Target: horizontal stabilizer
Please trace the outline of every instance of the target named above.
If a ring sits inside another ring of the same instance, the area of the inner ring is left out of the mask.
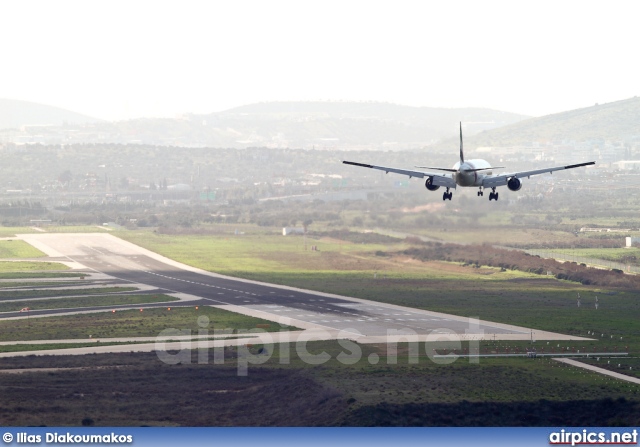
[[[469,169],[465,169],[462,171],[467,172],[475,172],[488,170],[497,169],[504,169],[504,167],[490,167],[486,168]]]
[[[344,164],[374,169],[383,171],[386,173],[390,173],[390,172],[409,176],[410,178],[414,177],[419,178],[423,178],[430,175],[430,174],[425,172],[412,170],[381,166],[374,165],[356,162],[347,161],[343,161]],[[433,175],[441,175],[439,174],[431,174]]]
[[[449,172],[459,172],[455,169],[449,168],[431,167],[419,166],[415,166],[416,168],[423,169],[429,169],[442,171]]]

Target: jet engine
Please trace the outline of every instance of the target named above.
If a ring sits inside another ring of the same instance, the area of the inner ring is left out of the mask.
[[[433,177],[428,177],[425,183],[425,187],[430,191],[435,191],[439,189],[441,187],[438,185],[433,185],[432,180],[433,182]]]
[[[510,177],[507,183],[508,188],[512,191],[516,191],[520,190],[522,186],[522,182],[516,177]]]

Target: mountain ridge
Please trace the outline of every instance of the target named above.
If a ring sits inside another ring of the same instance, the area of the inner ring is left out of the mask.
[[[556,143],[566,141],[615,140],[630,141],[640,139],[640,98],[636,97],[592,106],[524,120],[499,128],[482,131],[468,138],[469,144],[476,146],[506,146],[529,145],[536,143]]]
[[[187,114],[179,118],[144,118],[121,121],[91,121],[77,124],[75,120],[93,120],[87,116],[52,107],[19,101],[13,103],[25,107],[22,111],[32,110],[65,111],[68,115],[54,114],[62,124],[51,125],[38,113],[23,119],[21,126],[48,125],[52,127],[38,131],[38,138],[28,129],[5,131],[1,136],[5,142],[16,141],[23,144],[36,143],[45,144],[93,142],[149,144],[171,146],[244,148],[248,147],[372,149],[395,150],[447,147],[457,146],[457,123],[462,122],[466,148],[483,146],[494,147],[560,145],[585,141],[640,141],[640,97],[627,99],[534,118],[483,108],[453,108],[417,107],[379,102],[323,101],[281,101],[249,104],[209,114]],[[0,129],[2,122],[2,111],[9,100],[0,100]],[[15,121],[21,116],[11,116]]]
[[[62,126],[66,124],[79,124],[100,122],[101,120],[79,113],[58,107],[44,104],[27,101],[4,98],[0,98],[0,129],[20,128],[26,126]]]
[[[22,144],[69,144],[87,142],[148,144],[169,146],[242,148],[251,147],[296,148],[326,148],[403,150],[421,148],[431,145],[455,131],[459,121],[464,121],[465,130],[470,134],[486,129],[512,123],[527,118],[521,115],[481,108],[452,109],[436,108],[422,108],[375,102],[277,102],[250,104],[210,114],[186,114],[178,118],[143,118],[121,121],[90,122],[73,129],[61,127],[42,130],[35,136],[24,130],[22,135],[15,136],[15,132],[5,132],[4,141],[16,141]]]

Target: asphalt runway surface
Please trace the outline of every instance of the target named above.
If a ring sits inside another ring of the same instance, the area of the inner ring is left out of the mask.
[[[113,236],[101,233],[85,234],[51,234],[41,233],[18,236],[51,257],[66,261],[71,261],[95,272],[99,272],[124,282],[148,285],[160,292],[185,294],[194,297],[194,301],[165,304],[159,306],[202,305],[230,306],[235,311],[298,327],[342,331],[374,338],[385,336],[406,334],[419,336],[455,333],[465,338],[508,339],[529,339],[532,329],[482,321],[472,321],[466,318],[353,298],[345,297],[226,277],[183,265]],[[537,339],[569,339],[566,335],[535,331]],[[83,311],[105,311],[104,307],[83,309]],[[52,314],[65,312],[53,310],[40,313]],[[119,306],[137,308],[143,305]]]

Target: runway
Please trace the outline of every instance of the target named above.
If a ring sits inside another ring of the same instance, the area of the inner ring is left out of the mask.
[[[526,328],[450,315],[371,301],[227,277],[182,264],[110,235],[102,233],[80,234],[57,234],[38,233],[17,236],[52,257],[100,273],[125,283],[140,284],[170,293],[179,293],[197,300],[202,304],[217,306],[243,314],[257,316],[279,323],[305,329],[323,329],[331,333],[351,334],[350,338],[366,343],[386,342],[390,337],[412,340],[426,340],[439,334],[455,334],[464,339],[529,340],[533,331],[538,340],[578,340],[578,337],[552,333]],[[82,311],[105,311],[104,307]]]

